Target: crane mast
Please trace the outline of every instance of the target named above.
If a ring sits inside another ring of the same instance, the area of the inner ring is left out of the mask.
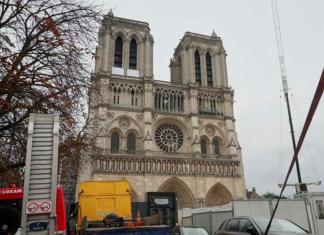
[[[294,132],[293,124],[291,114],[289,99],[288,92],[288,87],[286,70],[284,54],[282,42],[281,32],[280,27],[279,16],[278,11],[277,0],[271,0],[272,10],[274,22],[275,32],[276,36],[277,48],[279,59],[279,60],[281,75],[283,90],[287,106],[290,129],[293,147],[294,152],[296,152],[296,142]],[[300,171],[298,158],[296,158],[296,167],[298,180],[298,184],[301,185],[302,183],[301,175]]]

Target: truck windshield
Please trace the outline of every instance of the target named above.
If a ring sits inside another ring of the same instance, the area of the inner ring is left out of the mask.
[[[201,228],[186,227],[182,227],[181,230],[181,235],[208,235],[207,231],[205,229]]]

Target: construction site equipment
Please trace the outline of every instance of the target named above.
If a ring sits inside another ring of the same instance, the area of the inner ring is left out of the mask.
[[[310,208],[311,209],[309,215],[313,218],[312,223],[314,227],[313,234],[318,235],[324,234],[324,193],[322,192],[305,192],[303,193],[295,195],[296,199],[305,199]]]
[[[141,206],[148,209],[148,216],[142,218],[140,210],[137,210],[135,218],[132,218],[131,191],[130,184],[126,181],[120,181],[91,181],[81,182],[79,188],[78,201],[78,228],[81,235],[129,234],[133,234],[144,235],[148,234],[167,235],[171,234],[171,228],[176,222],[176,202],[175,193],[163,193],[151,192],[147,194],[147,206]]]
[[[172,226],[176,225],[177,219],[177,214],[176,197],[174,192],[149,192],[147,193],[148,215],[152,215],[159,214],[160,216],[160,224],[167,225],[172,225]]]
[[[279,15],[278,11],[277,0],[271,0],[273,17],[274,21],[275,32],[276,36],[277,48],[279,59],[280,68],[282,81],[283,91],[287,105],[287,108],[291,135],[293,147],[294,152],[296,152],[296,143],[293,125],[291,112],[289,99],[288,90],[287,75],[286,71],[285,60],[282,42],[280,26]],[[296,158],[296,164],[295,162],[297,172],[298,182],[301,186],[299,189],[303,190],[302,192],[307,190],[307,186],[302,184],[302,180],[300,170],[298,158]]]
[[[31,114],[29,120],[27,146],[25,170],[24,183],[24,192],[21,222],[21,234],[23,235],[28,234],[33,232],[34,225],[41,224],[37,232],[40,235],[54,234],[56,227],[56,196],[57,180],[58,158],[59,124],[59,116],[51,114]]]
[[[131,189],[129,183],[126,181],[86,181],[80,183],[78,198],[78,214],[77,218],[78,228],[81,229],[82,221],[87,220],[87,223],[91,223],[100,221],[101,222],[105,219],[108,214],[113,214],[126,220],[131,218]]]
[[[0,188],[0,230],[5,224],[9,228],[7,229],[12,235],[16,232],[20,226],[21,220],[21,214],[23,213],[22,209],[23,193],[24,189],[21,187],[10,187],[5,188]],[[56,230],[57,234],[66,234],[66,215],[65,204],[64,193],[62,188],[58,187],[56,191]],[[38,231],[42,229],[44,225],[47,227],[47,224],[45,225],[44,222],[38,222],[34,223],[30,223],[28,230],[31,231],[31,230]]]
[[[170,226],[166,226],[160,225],[162,226],[145,226],[129,228],[127,227],[104,228],[88,228],[84,230],[80,233],[83,235],[135,235],[133,234],[140,235],[171,235],[171,228]]]

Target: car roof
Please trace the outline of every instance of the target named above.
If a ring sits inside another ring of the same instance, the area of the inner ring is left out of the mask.
[[[262,217],[247,216],[233,216],[235,217],[226,218],[229,219],[235,219],[242,218],[257,219],[263,219],[270,220],[270,218]],[[279,220],[288,220],[286,219],[278,218],[274,218],[274,219]]]
[[[179,227],[184,228],[204,228],[200,226],[196,226],[184,225],[178,225],[174,227],[178,227],[181,228]]]
[[[246,218],[251,219],[255,219],[253,217],[247,216],[235,216],[233,217],[227,218],[227,220],[234,219]]]

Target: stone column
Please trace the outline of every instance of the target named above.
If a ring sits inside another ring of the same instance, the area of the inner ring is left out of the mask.
[[[232,96],[228,94],[227,95],[223,95],[225,96],[224,99],[224,114],[225,116],[233,118],[234,116],[233,107],[234,101]]]
[[[212,75],[213,83],[213,87],[217,87],[216,71],[217,71],[216,66],[216,56],[214,53],[211,57],[212,69]]]
[[[122,66],[124,69],[124,75],[127,76],[127,70],[129,66],[129,41],[130,40],[126,39],[124,40],[123,41],[123,51]]]
[[[103,104],[108,104],[109,100],[109,79],[103,78],[100,79],[100,84],[101,84],[99,88],[100,90],[100,94],[99,99],[102,99],[99,102]]]
[[[110,38],[110,34],[108,33],[107,32],[103,38],[104,42],[103,43],[103,48],[101,57],[102,59],[102,70],[106,72],[108,72],[108,66],[110,58],[113,58],[112,52],[110,51],[109,50],[109,46],[111,42]]]
[[[122,135],[121,137],[120,135],[120,139],[121,143],[120,141],[120,146],[119,147],[121,148],[119,149],[126,152],[127,148],[127,136]]]
[[[215,57],[215,75],[216,83],[215,83],[217,88],[221,88],[223,85],[223,75],[222,70],[223,70],[221,61],[221,57],[220,54],[216,54]]]
[[[101,83],[99,78],[93,77],[91,83],[92,81],[91,88],[92,92],[90,92],[90,101],[92,105],[99,105],[100,101],[100,91],[101,93],[100,89]]]
[[[153,95],[153,86],[151,81],[149,80],[145,80],[144,83],[144,105],[143,103],[144,111],[144,129],[143,133],[144,139],[143,138],[144,151],[151,151],[153,147],[153,142],[152,123],[152,114],[154,99],[152,99]]]
[[[149,48],[149,44],[147,36],[145,37],[144,46],[144,76],[146,76],[147,78],[148,74],[148,57],[149,51],[148,53]]]
[[[137,61],[138,63],[137,68],[139,71],[139,76],[142,77],[144,76],[144,48],[145,50],[144,46],[144,42],[143,41],[139,41],[141,42],[138,42],[137,47],[137,54],[138,52],[137,57],[138,57]]]
[[[227,74],[226,59],[226,54],[227,53],[223,52],[221,54],[221,61],[223,76],[222,83],[223,81],[223,86],[228,87],[228,79]]]
[[[189,90],[190,94],[189,100],[190,104],[189,106],[190,108],[190,118],[192,130],[192,139],[191,137],[192,152],[196,153],[200,153],[201,149],[200,150],[199,132],[198,113],[197,98],[198,92],[196,89],[192,88]]]
[[[108,60],[107,64],[108,66],[108,73],[111,74],[112,74],[112,68],[114,65],[114,50],[115,44],[111,34],[108,36],[110,37],[110,41],[108,45]]]
[[[152,78],[153,76],[153,39],[151,35],[147,32],[145,36],[144,47],[144,76]]]
[[[150,41],[149,48],[149,77],[152,77],[153,79],[153,47],[154,41],[152,35],[150,35],[149,43]]]
[[[102,35],[103,36],[99,36],[99,42],[97,47],[96,48],[95,68],[95,72],[98,72],[103,71],[103,64],[104,48],[104,38],[106,38]]]
[[[237,151],[237,156],[239,160],[240,158],[240,164],[238,170],[241,178],[240,179],[238,183],[237,181],[238,187],[236,187],[241,189],[240,191],[239,189],[238,196],[241,197],[242,199],[246,199],[246,195],[245,191],[246,187],[245,180],[244,168],[242,160],[242,155],[241,148],[238,144]]]
[[[229,154],[234,155],[238,154],[237,153],[236,149],[237,145],[237,139],[235,131],[234,120],[234,118],[232,114],[233,101],[231,96],[230,95],[226,95],[225,98],[225,127],[227,131],[228,146]]]
[[[188,80],[188,76],[189,72],[187,66],[188,65],[187,60],[188,60],[187,55],[187,51],[183,48],[181,51],[181,66],[182,82],[184,83],[188,83],[186,82],[191,80]]]
[[[189,68],[188,67],[189,72],[189,76],[186,82],[183,81],[184,84],[193,83],[195,83],[195,72],[194,55],[194,49],[191,45],[191,48],[190,46],[187,54],[188,58],[188,62]]]
[[[231,155],[235,155],[237,154],[236,147],[236,143],[233,133],[235,131],[231,130],[233,131],[229,131],[229,133],[228,133],[229,135],[228,144],[227,148],[228,146],[229,154]]]
[[[200,52],[200,59],[201,75],[201,82],[202,86],[207,86],[207,80],[206,65],[206,59],[205,52]]]

